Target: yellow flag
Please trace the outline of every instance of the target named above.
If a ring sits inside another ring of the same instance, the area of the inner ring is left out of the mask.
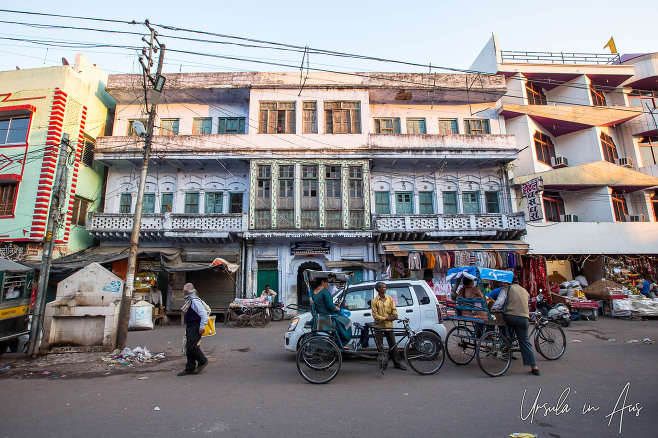
[[[618,53],[616,47],[613,37],[611,37],[609,41],[607,43],[603,48],[605,48],[609,47],[611,51],[612,54],[614,54]]]

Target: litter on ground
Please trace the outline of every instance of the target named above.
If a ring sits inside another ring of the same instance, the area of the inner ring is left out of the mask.
[[[153,354],[145,347],[143,348],[139,346],[133,349],[127,348],[119,352],[119,350],[115,350],[111,353],[105,356],[101,357],[101,360],[110,366],[118,365],[124,365],[130,367],[134,366],[135,363],[151,363],[165,358],[164,352]]]

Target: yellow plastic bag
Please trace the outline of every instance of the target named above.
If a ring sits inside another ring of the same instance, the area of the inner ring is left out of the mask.
[[[208,317],[208,322],[205,327],[202,337],[211,336],[215,335],[216,333],[215,326],[216,316],[214,315]]]

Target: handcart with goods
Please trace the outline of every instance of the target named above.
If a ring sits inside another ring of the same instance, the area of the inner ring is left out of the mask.
[[[519,350],[515,332],[507,327],[503,319],[504,305],[498,310],[491,310],[485,298],[464,298],[458,297],[453,301],[448,302],[447,307],[455,311],[455,316],[447,317],[454,322],[454,326],[447,334],[445,343],[448,358],[457,365],[466,365],[476,358],[479,366],[487,375],[494,377],[503,375],[509,367],[512,357],[512,352]],[[566,350],[566,338],[561,326],[542,316],[540,312],[531,312],[531,318],[535,323],[529,337],[533,339],[536,351],[547,360],[555,360],[560,358]],[[452,282],[456,289],[464,278],[472,279],[476,286],[483,280],[500,282],[506,297],[512,283],[513,272],[481,268],[471,266],[450,269],[447,278]],[[461,315],[466,312],[486,312],[486,320]]]
[[[325,278],[330,286],[336,286],[340,291],[333,297],[338,297],[335,303],[341,310],[340,316],[350,316],[344,304],[345,291],[348,290],[351,273],[339,272],[305,270],[303,276],[309,293],[313,318],[311,331],[301,340],[296,359],[297,368],[302,377],[308,382],[318,384],[330,382],[339,372],[343,362],[343,356],[376,359],[382,373],[386,370],[389,359],[389,352],[399,345],[404,351],[404,357],[408,366],[420,375],[430,375],[436,373],[444,363],[444,347],[441,338],[436,334],[426,331],[417,332],[411,329],[407,318],[398,320],[404,327],[388,329],[394,332],[397,344],[386,347],[374,336],[377,329],[373,323],[353,324],[355,328],[351,341],[344,345],[337,333],[337,314],[321,314],[316,311],[313,301],[311,284]],[[368,347],[368,339],[375,339],[375,348]]]
[[[270,309],[271,307],[271,302],[267,300],[254,299],[236,298],[229,306],[229,310],[227,316],[227,323],[232,327],[243,327],[249,324],[255,327],[263,327],[269,323],[271,319]]]

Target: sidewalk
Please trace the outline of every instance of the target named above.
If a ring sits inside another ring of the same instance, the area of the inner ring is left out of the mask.
[[[120,364],[105,363],[101,358],[107,355],[111,352],[71,352],[43,354],[32,360],[27,360],[24,354],[14,353],[7,353],[0,357],[0,379],[11,378],[90,378],[121,374],[135,374],[159,372],[167,372],[184,368],[185,358],[182,354],[183,338],[185,327],[178,325],[156,326],[154,330],[129,331],[126,346],[131,349],[138,347],[147,348],[151,354],[164,353],[164,359],[151,362],[135,363],[131,366]],[[214,361],[213,355],[228,357],[232,351],[248,351],[260,344],[276,339],[283,339],[283,335],[288,325],[288,320],[273,322],[264,328],[232,328],[224,324],[218,324],[216,336],[203,338],[201,346],[203,353]]]

